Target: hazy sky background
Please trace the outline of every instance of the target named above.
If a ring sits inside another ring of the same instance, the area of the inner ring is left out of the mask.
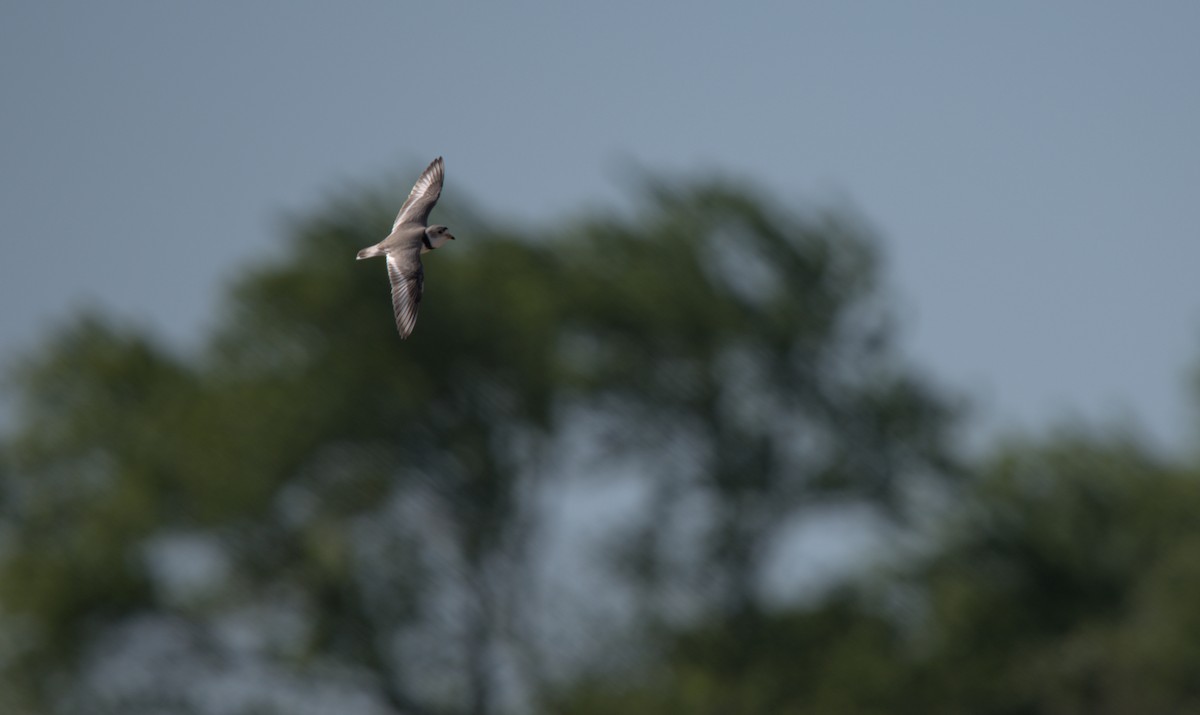
[[[751,179],[776,197],[802,205],[851,205],[880,232],[910,358],[978,403],[981,426],[1040,428],[1063,416],[1137,419],[1160,441],[1177,446],[1194,430],[1185,393],[1187,372],[1200,353],[1200,2],[730,3],[722,9],[688,2],[518,3],[166,3],[148,2],[6,2],[0,5],[0,213],[4,217],[0,277],[0,361],[13,355],[84,307],[106,310],[152,328],[178,345],[191,345],[215,319],[222,287],[246,263],[265,259],[282,246],[282,217],[311,210],[333,191],[414,174],[438,153],[447,158],[446,199],[467,199],[501,219],[549,226],[588,207],[628,203],[622,166],[680,175],[711,171]],[[470,236],[461,235],[453,250],[470,250]]]

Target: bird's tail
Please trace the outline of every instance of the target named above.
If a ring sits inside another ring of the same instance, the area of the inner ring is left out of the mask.
[[[385,250],[380,249],[378,245],[374,245],[360,250],[357,255],[357,260],[360,260],[378,256],[385,255]]]

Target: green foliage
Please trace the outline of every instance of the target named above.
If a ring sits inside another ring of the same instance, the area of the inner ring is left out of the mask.
[[[122,613],[145,596],[146,582],[139,574],[120,568],[128,544],[146,536],[168,515],[157,508],[173,504],[179,496],[170,426],[182,417],[174,405],[194,388],[191,374],[141,337],[121,333],[93,318],[86,318],[36,356],[19,365],[12,379],[22,387],[23,438],[9,443],[5,451],[11,466],[4,483],[7,533],[4,577],[0,581],[0,601],[8,611],[38,613],[43,645],[55,654],[61,653],[75,640],[80,621],[95,612]]]
[[[1200,597],[1200,583],[1192,565],[1200,533],[1200,480],[1194,471],[1169,465],[1121,435],[1097,437],[1067,433],[1044,444],[1022,445],[1002,450],[985,468],[979,485],[943,546],[914,576],[930,593],[926,645],[934,654],[925,665],[937,685],[936,700],[955,706],[946,712],[1143,713],[1189,712],[1199,708],[1200,630],[1193,605]]]
[[[658,666],[639,677],[583,680],[557,696],[555,713],[874,713],[1032,715],[1121,715],[1193,712],[1200,708],[1200,622],[1194,605],[1200,600],[1200,575],[1195,556],[1200,537],[1200,474],[1164,462],[1122,435],[1092,435],[1070,432],[1042,442],[1012,444],[988,459],[927,551],[895,567],[868,588],[835,592],[820,602],[757,616],[710,620],[671,631]]]
[[[746,617],[703,625],[669,639],[665,664],[624,683],[584,681],[554,704],[553,711],[587,715],[616,712],[673,714],[740,713],[874,713],[897,712],[897,694],[904,692],[909,674],[897,666],[908,655],[903,635],[895,625],[869,612],[851,593],[841,592],[822,606],[809,610]]]
[[[959,414],[896,353],[871,234],[845,215],[800,215],[721,183],[645,183],[646,202],[628,217],[586,217],[518,237],[465,213],[444,218],[461,240],[427,258],[426,300],[412,340],[395,335],[383,265],[353,258],[390,223],[390,195],[349,196],[293,223],[285,260],[251,269],[231,284],[219,326],[196,354],[174,355],[140,333],[96,316],[83,317],[24,358],[7,378],[17,405],[17,426],[0,441],[0,709],[17,712],[301,712],[312,703],[353,701],[360,712],[753,713],[1174,713],[1200,709],[1200,622],[1192,607],[1200,593],[1200,484],[1191,468],[1167,462],[1119,435],[1070,434],[1009,446],[969,470],[955,459]],[[781,550],[808,516],[849,507],[871,515],[892,534],[924,535],[918,552],[890,551],[888,571],[808,601],[768,600],[766,582]],[[602,554],[578,546],[585,528],[556,518],[560,502],[596,463],[636,484],[636,507],[605,525]],[[215,709],[205,688],[241,676],[243,698]],[[606,599],[625,604],[620,618],[588,627],[589,608]],[[560,586],[598,574],[583,603],[559,602]],[[933,501],[952,516],[931,532],[914,508]],[[567,559],[551,560],[561,543],[577,543]]]

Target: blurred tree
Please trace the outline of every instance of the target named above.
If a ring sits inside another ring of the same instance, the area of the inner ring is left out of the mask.
[[[447,221],[464,240],[429,260],[427,296],[415,336],[402,344],[394,333],[383,266],[351,260],[392,218],[383,195],[351,197],[297,222],[285,262],[248,272],[233,286],[223,320],[199,355],[174,356],[143,336],[94,318],[80,320],[23,362],[11,379],[20,401],[17,429],[4,440],[0,492],[0,686],[19,706],[49,712],[325,712],[432,712],[492,713],[499,703],[536,703],[556,645],[531,642],[543,616],[534,593],[545,530],[544,483],[563,480],[546,455],[573,428],[628,466],[643,485],[646,505],[615,580],[635,584],[650,631],[705,670],[716,652],[723,677],[738,679],[784,653],[768,635],[778,628],[807,644],[851,621],[844,608],[795,619],[764,613],[763,584],[768,555],[807,513],[835,505],[867,505],[884,518],[900,518],[915,491],[948,475],[951,410],[894,352],[868,233],[843,217],[803,218],[722,183],[669,186],[650,183],[648,202],[629,218],[579,219],[542,236],[510,236],[464,214]],[[893,641],[883,621],[853,627],[868,646]],[[779,701],[786,665],[769,678],[764,708]],[[730,651],[714,644],[749,633]],[[694,692],[721,691],[720,678]]]
[[[932,712],[1083,714],[1172,713],[1200,711],[1200,621],[1194,605],[1200,601],[1200,571],[1196,557],[1200,541],[1200,474],[1156,456],[1136,441],[1122,434],[1092,435],[1073,430],[1041,443],[1009,445],[988,462],[977,487],[934,554],[910,576],[928,595],[921,646],[930,656],[920,664]]]
[[[86,318],[26,360],[12,378],[21,399],[19,431],[6,441],[7,463],[0,602],[16,643],[3,663],[12,685],[46,708],[94,712],[106,704],[121,713],[170,706],[207,712],[200,689],[172,680],[171,658],[217,659],[209,682],[231,676],[240,658],[273,666],[245,707],[296,713],[282,698],[290,671],[361,694],[378,710],[417,712],[442,708],[483,714],[495,699],[496,664],[521,587],[530,484],[538,475],[538,442],[546,432],[554,381],[554,270],[546,270],[546,251],[491,233],[456,260],[451,251],[430,287],[420,338],[402,345],[390,330],[387,277],[380,263],[355,263],[352,252],[391,221],[381,199],[339,202],[297,232],[288,263],[251,272],[235,284],[225,318],[202,355],[180,362],[139,336]],[[128,680],[128,673],[105,670],[126,645],[143,648],[137,667],[158,671],[159,688],[89,683],[87,672]],[[158,638],[172,641],[166,654],[144,647]],[[63,678],[81,685],[64,691]]]
[[[669,622],[682,613],[707,613],[733,618],[751,617],[762,608],[765,562],[805,514],[833,508],[868,507],[884,519],[902,519],[915,491],[939,484],[957,471],[950,452],[954,413],[942,397],[896,355],[885,297],[880,293],[876,249],[867,230],[842,215],[800,217],[721,182],[679,187],[651,183],[652,206],[634,223],[615,221],[587,225],[573,245],[578,267],[569,288],[573,303],[590,307],[566,314],[564,332],[586,357],[575,363],[610,420],[609,438],[620,454],[640,453],[650,488],[641,531],[627,545],[626,570],[646,589],[644,602]]]
[[[988,459],[926,551],[892,567],[869,587],[833,593],[818,603],[773,610],[750,624],[715,619],[677,630],[665,643],[662,661],[637,678],[580,680],[558,695],[555,711],[566,713],[863,713],[958,715],[1162,715],[1200,711],[1200,561],[1200,473],[1165,462],[1126,435],[1070,431],[1041,442],[1012,443]]]
[[[583,677],[551,698],[553,712],[588,715],[618,712],[634,715],[684,715],[718,713],[826,714],[853,715],[922,712],[905,706],[903,694],[913,683],[909,644],[901,628],[874,611],[855,594],[839,590],[819,604],[810,607],[762,614],[751,623],[715,621],[679,631],[664,644],[663,659],[638,674],[619,678]]]
[[[0,610],[7,620],[0,641],[0,663],[6,668],[0,703],[7,711],[20,712],[31,706],[32,684],[51,685],[44,677],[72,658],[84,625],[96,619],[119,618],[147,600],[149,585],[141,570],[124,568],[131,545],[147,537],[161,519],[155,510],[166,501],[172,464],[171,434],[161,429],[178,417],[176,396],[183,398],[192,388],[192,376],[180,365],[139,336],[104,325],[94,318],[83,318],[76,327],[47,346],[40,358],[27,361],[13,375],[20,392],[21,436],[5,444],[6,467],[0,492],[4,515],[0,535]]]

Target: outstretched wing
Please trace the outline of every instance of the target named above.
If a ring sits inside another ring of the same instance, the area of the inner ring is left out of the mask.
[[[413,252],[409,261],[402,261],[393,254],[388,254],[386,259],[391,286],[391,293],[396,324],[401,338],[406,338],[413,332],[423,291],[423,268],[417,253]]]
[[[428,216],[439,198],[444,179],[444,165],[442,157],[437,157],[424,171],[416,182],[410,194],[400,210],[393,225],[393,231],[402,224],[409,223],[416,223],[423,226],[427,224]]]

